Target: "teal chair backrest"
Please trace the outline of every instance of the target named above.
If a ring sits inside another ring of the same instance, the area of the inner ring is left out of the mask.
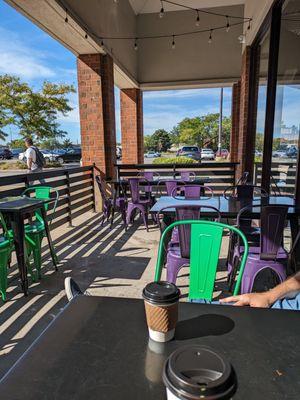
[[[4,238],[8,238],[9,237],[8,232],[7,226],[3,216],[1,212],[0,213],[0,235],[2,234]],[[2,229],[2,233],[1,231]]]
[[[163,245],[167,233],[177,226],[187,224],[191,225],[190,270],[189,300],[200,299],[211,300],[213,295],[214,286],[216,274],[220,256],[220,252],[222,243],[224,230],[228,230],[236,233],[241,239],[243,243],[244,249],[234,290],[234,295],[238,294],[240,289],[241,281],[245,266],[248,254],[248,245],[247,240],[243,233],[235,227],[218,222],[199,220],[186,220],[182,221],[177,221],[169,225],[164,231],[161,237],[159,247],[155,275],[155,281],[159,281],[161,277],[164,256],[163,251]]]
[[[51,223],[55,213],[58,201],[59,195],[58,191],[49,186],[31,186],[33,187],[28,187],[23,193],[23,195],[31,196],[29,195],[33,194],[35,199],[49,200],[52,198],[51,193],[55,194],[53,201],[54,199],[53,210],[50,216],[49,221]],[[42,222],[42,218],[41,213],[38,209],[35,214],[37,219],[41,222]],[[47,212],[49,208],[49,203],[45,203],[44,207]]]

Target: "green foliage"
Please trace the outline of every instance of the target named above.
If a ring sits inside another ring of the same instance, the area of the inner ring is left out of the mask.
[[[218,142],[219,122],[219,113],[212,113],[204,116],[192,118],[186,118],[179,123],[175,132],[180,132],[177,138],[177,142],[184,143],[188,145],[198,145],[200,148],[205,147],[209,147],[217,151]],[[222,147],[229,148],[230,143],[231,121],[231,117],[224,117],[222,123]]]
[[[15,149],[24,149],[25,151],[25,147],[24,140],[22,139],[15,139],[13,140],[9,143],[8,144],[10,148]]]
[[[50,138],[52,139],[46,139],[42,140],[39,144],[39,147],[42,149],[46,149],[53,150],[59,148],[61,148],[61,143],[56,139]]]
[[[69,139],[65,139],[62,144],[62,147],[65,148],[73,148],[73,144],[71,140]]]
[[[191,159],[192,158],[181,156],[183,157],[174,157],[170,158],[166,157],[160,157],[153,160],[153,164],[195,164],[199,163],[195,160]]]
[[[169,133],[163,129],[159,129],[154,132],[151,136],[146,136],[144,142],[145,149],[148,151],[150,150],[153,151],[157,151],[161,152],[162,151],[166,151],[170,148],[172,143],[170,137]]]
[[[264,142],[264,135],[261,133],[256,133],[255,149],[261,152],[263,152]],[[275,138],[273,139],[272,150],[275,151],[280,149],[282,142],[281,144],[282,139],[280,138]]]
[[[57,84],[44,82],[41,90],[37,91],[32,88],[26,83],[21,82],[20,78],[8,75],[2,75],[0,78],[0,135],[5,135],[2,129],[11,124],[19,128],[19,134],[23,137],[29,136],[35,141],[39,141],[45,139],[62,137],[66,135],[66,132],[60,129],[57,120],[60,115],[66,116],[72,109],[69,104],[68,94],[76,92],[73,85]]]
[[[0,162],[0,170],[19,170],[19,169],[23,170],[27,169],[27,164],[20,161],[16,161],[14,162]]]

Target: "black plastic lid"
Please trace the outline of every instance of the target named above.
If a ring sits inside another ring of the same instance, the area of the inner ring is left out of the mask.
[[[212,349],[197,345],[192,345],[179,348],[169,356],[165,364],[163,375],[163,380],[167,388],[176,396],[181,399],[188,400],[204,399],[211,400],[221,400],[230,399],[236,391],[237,384],[235,373],[230,363],[221,355]]]
[[[180,292],[176,285],[172,283],[167,282],[163,281],[158,282],[153,282],[148,284],[143,290],[143,295],[144,299],[152,303],[157,303],[168,304],[179,300]]]

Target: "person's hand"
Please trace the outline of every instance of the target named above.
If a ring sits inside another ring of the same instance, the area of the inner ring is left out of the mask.
[[[268,292],[264,292],[266,293],[252,293],[234,296],[228,297],[220,300],[221,303],[233,303],[234,306],[245,306],[256,307],[267,308],[271,306],[271,304],[268,297]]]

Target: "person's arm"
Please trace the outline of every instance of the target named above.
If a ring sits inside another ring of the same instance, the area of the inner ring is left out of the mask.
[[[233,296],[220,300],[221,303],[233,303],[233,305],[240,306],[262,307],[265,308],[269,307],[276,302],[276,301],[285,297],[291,297],[296,294],[300,291],[300,272],[291,277],[274,288],[266,292],[262,293],[252,293],[235,296]]]
[[[30,172],[31,170],[31,169],[33,161],[32,156],[32,152],[28,150],[30,150],[29,148],[26,152],[26,158],[27,168]]]

